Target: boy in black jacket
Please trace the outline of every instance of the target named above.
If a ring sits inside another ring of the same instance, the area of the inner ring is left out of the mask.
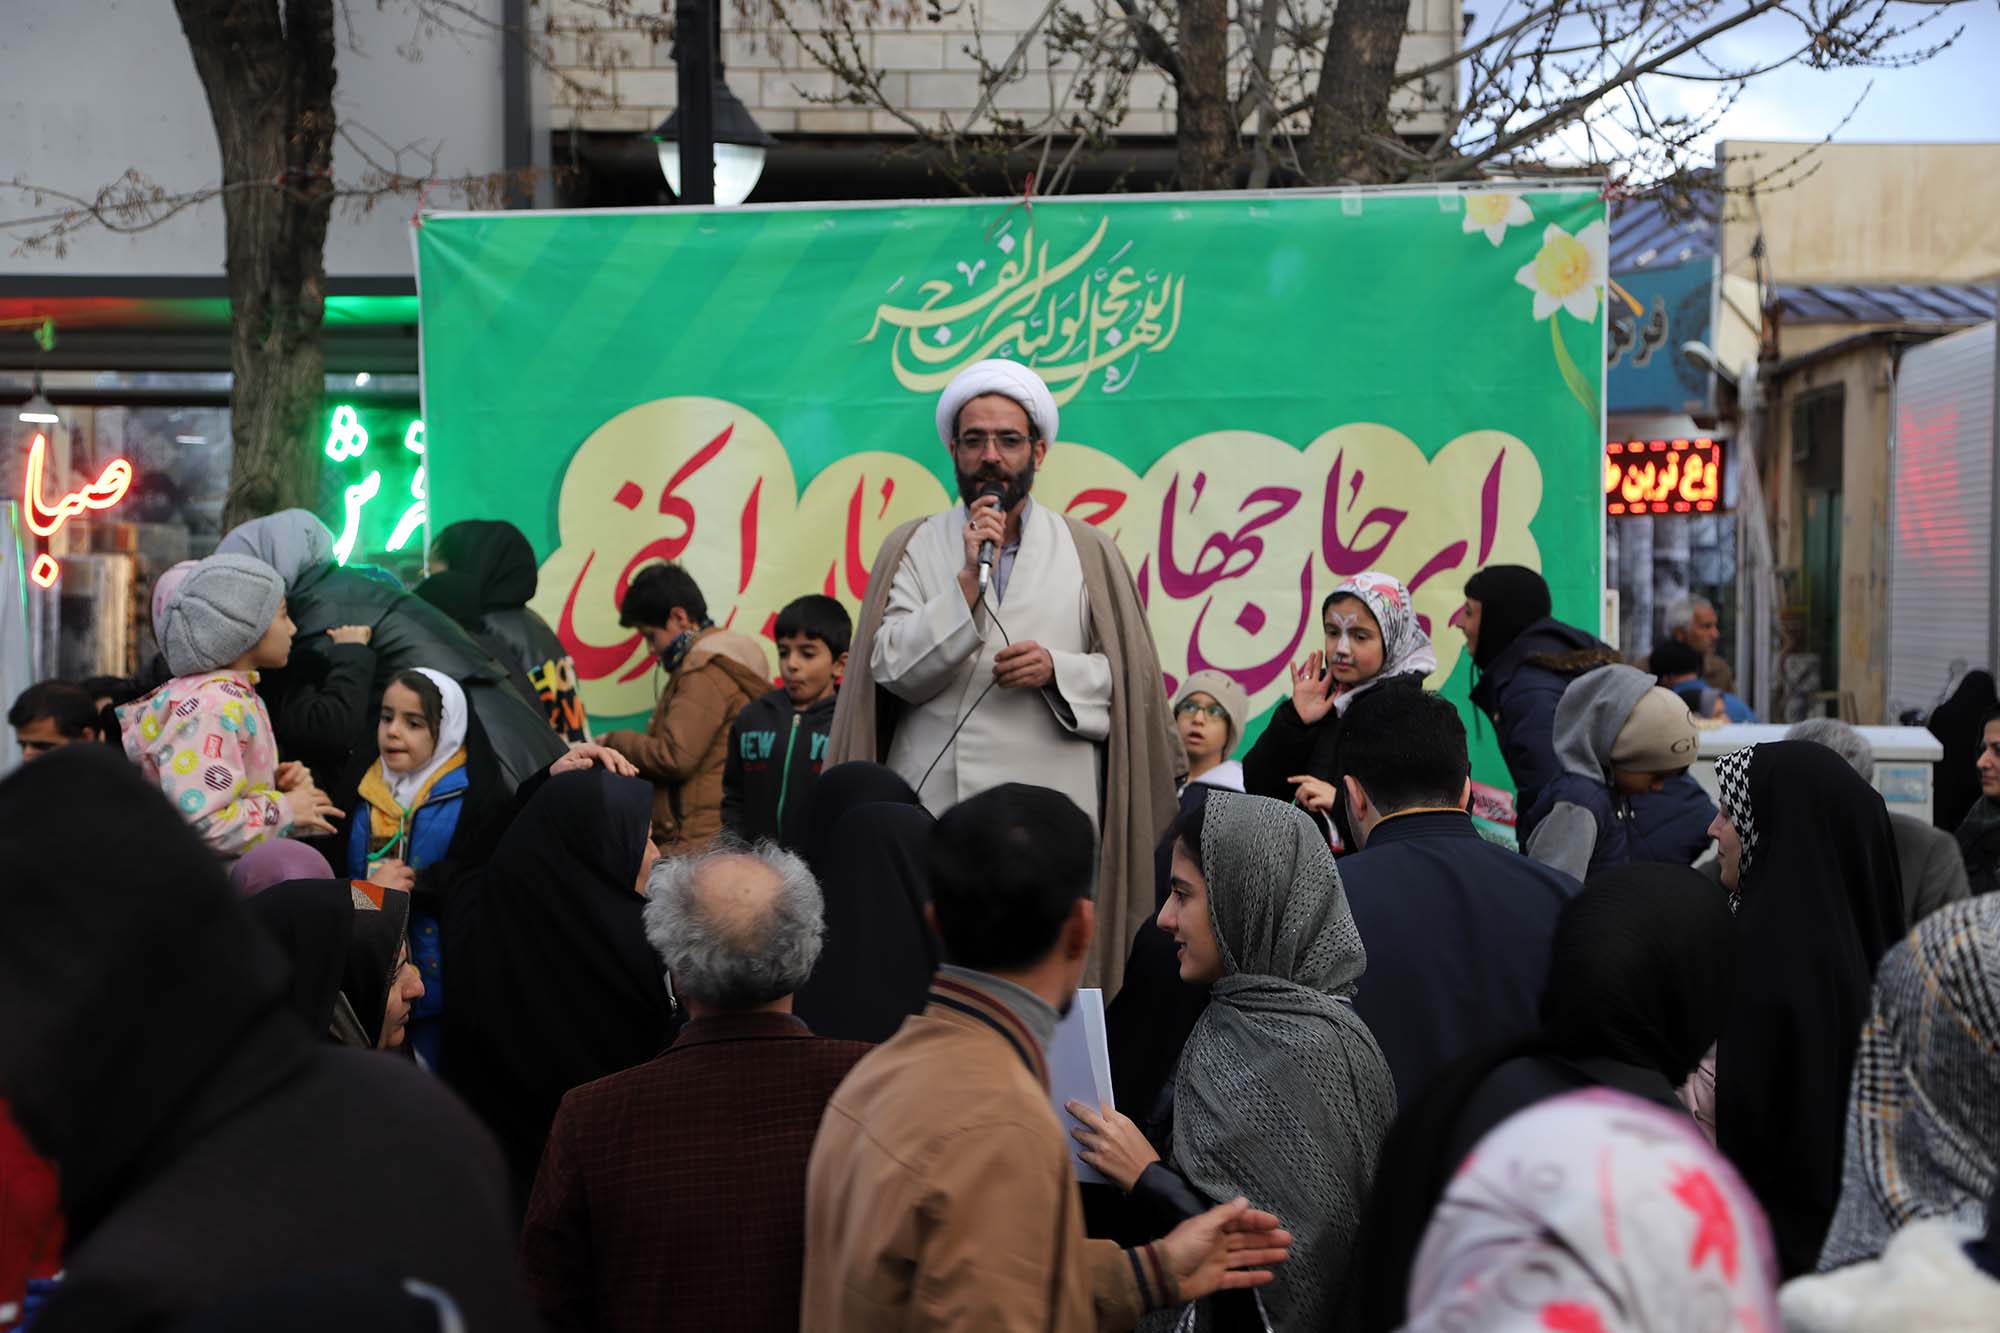
[[[837,600],[820,594],[792,600],[778,615],[773,632],[779,649],[783,685],[745,706],[733,725],[725,770],[722,815],[724,829],[746,840],[780,839],[785,807],[801,800],[822,769],[835,707],[838,679],[845,669],[851,633],[850,617]]]

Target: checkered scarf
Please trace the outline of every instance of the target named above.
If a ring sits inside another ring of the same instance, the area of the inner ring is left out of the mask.
[[[1722,809],[1737,832],[1741,846],[1738,882],[1740,888],[1750,871],[1756,846],[1757,834],[1752,812],[1750,771],[1757,746],[1753,745],[1718,758],[1715,763],[1715,770],[1720,788]]]
[[[1885,956],[1876,981],[1872,1013],[1858,1045],[1847,1117],[1843,1194],[1819,1261],[1821,1271],[1878,1256],[1899,1229],[1920,1219],[1946,1217],[1975,1228],[1983,1223],[2000,1169],[2000,895],[1987,895],[1939,909]]]

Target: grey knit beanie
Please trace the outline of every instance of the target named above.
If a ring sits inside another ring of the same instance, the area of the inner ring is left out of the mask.
[[[256,558],[223,553],[206,558],[189,570],[162,609],[158,637],[170,671],[177,677],[222,669],[243,656],[260,641],[274,619],[287,589],[275,568]]]

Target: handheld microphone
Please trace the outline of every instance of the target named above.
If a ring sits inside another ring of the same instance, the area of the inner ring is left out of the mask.
[[[987,590],[996,553],[994,540],[988,539],[982,542],[978,554],[978,586],[982,594]],[[990,481],[981,487],[977,498],[992,498],[997,502],[1005,500],[1006,488],[1002,482]]]

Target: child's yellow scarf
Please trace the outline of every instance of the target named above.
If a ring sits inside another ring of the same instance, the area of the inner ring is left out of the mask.
[[[401,860],[408,852],[405,843],[411,818],[423,805],[436,784],[446,775],[464,766],[465,754],[462,748],[442,765],[424,784],[407,810],[397,804],[382,773],[381,762],[370,765],[359,786],[358,794],[369,805],[370,833],[368,848],[370,862],[379,859],[385,849],[401,849],[396,853]]]

